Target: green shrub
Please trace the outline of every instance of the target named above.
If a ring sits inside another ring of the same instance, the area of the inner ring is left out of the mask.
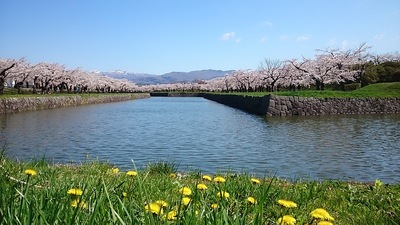
[[[351,91],[356,90],[360,88],[361,88],[361,83],[353,83],[351,84],[345,84],[344,87],[344,91]]]

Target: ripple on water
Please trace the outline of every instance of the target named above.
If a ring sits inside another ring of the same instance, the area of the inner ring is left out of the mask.
[[[108,161],[123,168],[130,169],[134,167],[132,160],[137,167],[145,166],[148,162],[163,161],[172,161],[183,169],[199,169],[205,172],[228,171],[245,172],[260,175],[275,175],[291,178],[300,177],[314,179],[341,179],[363,181],[371,181],[379,179],[387,183],[400,182],[400,131],[399,127],[400,115],[386,115],[283,117],[260,118],[220,104],[200,98],[148,98],[134,101],[28,112],[0,116],[1,121],[0,140],[6,140],[8,145],[6,155],[23,160],[45,157],[55,162],[84,161],[86,155]]]

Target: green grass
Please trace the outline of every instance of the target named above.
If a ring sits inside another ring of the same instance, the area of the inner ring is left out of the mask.
[[[17,89],[11,88],[5,88],[4,90],[4,94],[0,94],[0,98],[14,98],[33,97],[53,97],[62,96],[60,97],[67,96],[81,96],[82,98],[97,97],[115,95],[129,95],[133,96],[138,94],[134,93],[69,93],[65,92],[61,93],[41,94],[36,94],[28,93],[18,94]]]
[[[198,224],[277,224],[278,218],[284,215],[291,215],[297,220],[297,224],[317,224],[318,220],[311,217],[310,212],[317,208],[324,208],[335,220],[331,223],[344,225],[351,224],[400,224],[400,184],[366,184],[327,180],[323,181],[300,180],[290,181],[274,177],[257,177],[259,184],[252,182],[250,174],[209,174],[213,177],[222,175],[227,181],[221,184],[203,179],[202,173],[175,173],[171,176],[169,172],[175,169],[174,164],[162,162],[155,166],[149,166],[137,172],[137,175],[128,176],[125,171],[118,171],[109,164],[105,162],[87,160],[79,165],[52,165],[43,160],[24,163],[12,161],[4,157],[4,151],[0,158],[0,224]],[[184,187],[191,188],[190,201],[188,205],[182,203],[183,196],[179,190]],[[280,199],[285,199],[298,203],[296,208],[286,208],[276,202]],[[82,196],[67,195],[67,191],[73,188],[78,188],[83,191]],[[25,173],[26,168],[36,170],[37,175],[31,177]],[[169,204],[163,208],[154,203],[158,200],[162,200]],[[153,213],[146,211],[146,205],[158,206]],[[222,191],[229,193],[229,198],[221,198],[216,195]],[[198,183],[204,183],[208,188],[204,191],[196,188]],[[251,196],[257,200],[256,204],[249,203],[247,198]],[[131,170],[136,171],[134,164]],[[217,208],[210,207],[215,203]]]
[[[292,91],[270,92],[244,92],[228,93],[231,94],[243,95],[254,96],[260,96],[258,97],[264,96],[270,94],[282,96],[295,96],[304,97],[327,98],[368,98],[372,97],[381,98],[400,98],[400,82],[395,82],[391,83],[384,83],[372,84],[353,91],[342,91],[326,90],[322,91],[312,90]]]

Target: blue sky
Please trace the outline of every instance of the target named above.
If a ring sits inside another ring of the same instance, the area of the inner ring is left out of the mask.
[[[315,56],[315,49],[338,48],[352,48],[364,42],[373,47],[369,51],[379,54],[400,51],[400,0],[333,0],[329,1],[317,0],[282,0],[278,1],[256,0],[192,0],[142,0],[98,1],[67,0],[63,1],[47,0],[0,0],[0,58],[17,58],[26,57],[31,63],[46,62],[54,62],[63,64],[70,69],[80,67],[88,71],[94,70],[109,71],[118,69],[138,73],[162,74],[174,71],[187,71],[206,69],[234,70],[243,69],[258,69],[263,59],[288,59]]]

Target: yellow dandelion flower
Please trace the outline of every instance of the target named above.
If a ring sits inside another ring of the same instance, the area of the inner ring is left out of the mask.
[[[334,224],[328,221],[321,221],[316,224],[318,225],[332,225]]]
[[[112,168],[112,171],[111,169],[112,174],[116,174],[119,173],[119,168],[115,167],[116,168]]]
[[[375,180],[374,188],[378,188],[382,186],[384,183],[378,179]]]
[[[122,198],[126,198],[127,197],[127,193],[126,192],[122,192],[121,195]]]
[[[129,171],[125,174],[128,176],[132,176],[131,177],[137,176],[138,173],[135,171]]]
[[[290,215],[284,215],[284,216],[279,218],[277,222],[280,225],[295,225],[296,221],[296,219]]]
[[[296,208],[297,206],[297,204],[296,203],[292,201],[286,200],[280,199],[282,200],[278,200],[278,204],[279,204],[287,208]]]
[[[253,197],[248,197],[247,200],[248,203],[252,204],[256,204],[257,202],[257,200]]]
[[[190,203],[191,199],[187,197],[183,197],[182,200],[182,204],[186,206]]]
[[[84,209],[88,208],[87,207],[86,203],[82,200],[74,199],[73,201],[72,199],[71,205],[70,203],[71,207],[77,208],[79,204],[80,209],[81,208]]]
[[[84,193],[83,192],[81,189],[77,188],[71,188],[73,189],[69,189],[67,192],[67,194],[75,196],[80,196]]]
[[[217,196],[220,197],[229,198],[230,194],[229,193],[224,191],[221,191],[217,193]]]
[[[211,176],[207,175],[203,175],[202,178],[204,180],[211,181],[212,180]]]
[[[168,214],[163,215],[163,219],[166,220],[172,221],[173,220],[177,220],[178,213],[177,210],[173,210],[167,213]]]
[[[157,200],[155,203],[159,204],[161,208],[162,206],[164,208],[168,206],[168,203],[166,201],[162,200]]]
[[[163,210],[161,206],[159,204],[155,203],[152,203],[145,205],[145,211],[148,212],[152,213],[153,214],[159,215],[163,214]]]
[[[192,192],[190,188],[186,187],[182,187],[184,188],[179,189],[179,192],[182,194],[187,196],[191,195]]]
[[[25,169],[25,174],[29,176],[36,176],[37,174],[35,170],[31,169],[27,169],[26,171]]]
[[[202,190],[206,190],[208,188],[205,184],[199,183],[201,184],[197,184],[197,189]]]
[[[259,184],[262,182],[260,180],[255,178],[251,178],[251,182],[254,184]]]
[[[214,178],[214,182],[221,183],[225,183],[226,181],[226,179],[220,176],[218,176]]]
[[[220,206],[216,203],[213,203],[211,206],[211,208],[216,209],[220,208],[218,207]]]
[[[331,216],[330,215],[325,209],[321,208],[316,208],[318,209],[313,210],[310,214],[313,218],[325,220],[332,221],[334,221],[334,218]]]
[[[174,173],[172,173],[168,176],[170,176],[170,178],[176,178],[178,176]]]

